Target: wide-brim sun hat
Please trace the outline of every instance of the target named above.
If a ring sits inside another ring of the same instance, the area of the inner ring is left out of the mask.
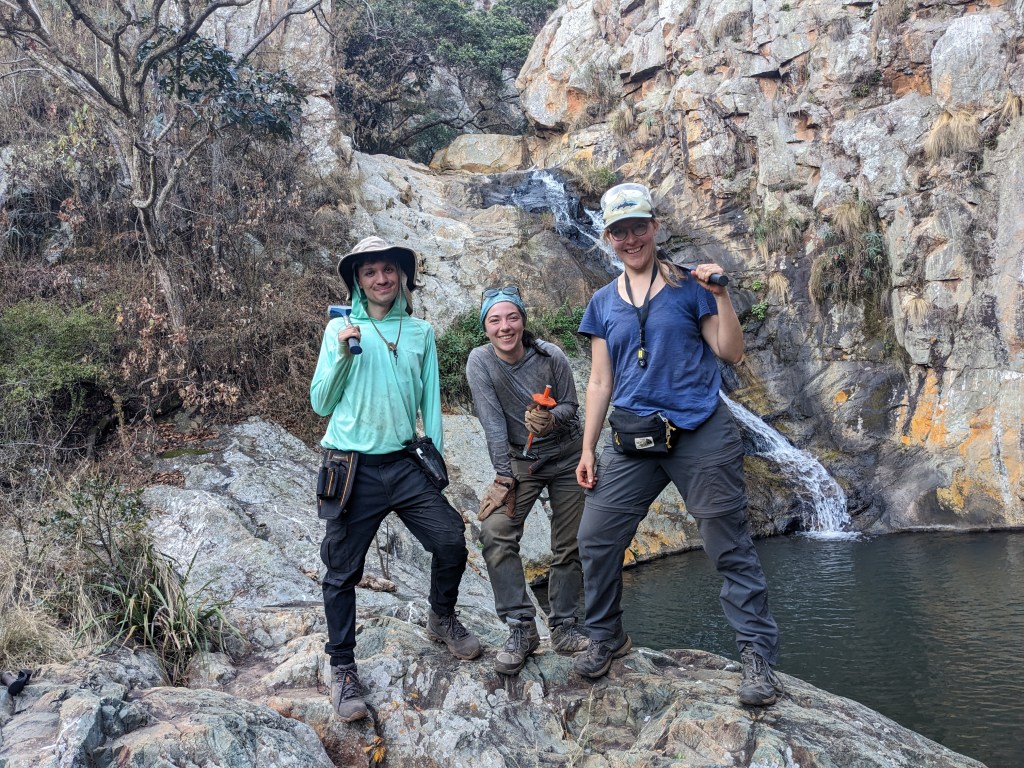
[[[378,236],[370,236],[359,241],[350,252],[343,256],[338,264],[338,272],[348,288],[350,295],[353,291],[355,282],[354,272],[357,264],[366,261],[380,259],[394,260],[405,274],[407,286],[410,291],[414,290],[417,257],[415,251],[407,247],[393,245]]]
[[[605,230],[618,221],[629,218],[654,218],[654,207],[650,191],[646,186],[636,183],[623,183],[608,189],[601,198],[602,216]]]

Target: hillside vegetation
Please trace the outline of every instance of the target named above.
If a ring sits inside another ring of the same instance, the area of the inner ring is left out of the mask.
[[[182,449],[209,424],[261,414],[313,444],[323,427],[308,405],[308,388],[328,304],[345,300],[333,266],[351,243],[349,216],[355,193],[344,172],[315,170],[302,134],[309,87],[282,70],[280,57],[267,41],[287,13],[246,51],[225,48],[205,20],[228,2],[152,7],[149,16],[108,0],[65,0],[41,8],[22,2],[0,8],[0,311],[0,526],[16,535],[18,554],[0,568],[0,668],[67,656],[72,636],[80,643],[118,636],[162,648],[169,680],[180,676],[192,650],[219,634],[217,606],[183,615],[174,595],[186,594],[194,612],[202,588],[170,576],[188,572],[188,563],[169,564],[156,555],[139,522],[132,490],[151,480],[137,458],[152,451]],[[423,159],[462,129],[521,130],[512,82],[553,0],[507,0],[482,11],[461,0],[372,1],[340,5],[328,16],[314,2],[305,9],[332,30],[337,62],[332,100],[357,148]],[[57,582],[50,579],[56,562],[67,575]],[[450,83],[439,99],[437,82]]]

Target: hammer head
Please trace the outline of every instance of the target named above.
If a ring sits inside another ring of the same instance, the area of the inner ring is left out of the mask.
[[[351,315],[352,309],[350,305],[329,305],[328,310],[329,318],[345,317],[346,318]]]
[[[22,670],[16,675],[11,671],[6,671],[0,674],[0,683],[7,687],[8,693],[12,696],[18,695],[29,681],[31,676],[31,672],[27,670]]]

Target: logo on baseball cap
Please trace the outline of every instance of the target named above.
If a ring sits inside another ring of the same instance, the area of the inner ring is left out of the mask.
[[[602,216],[605,230],[620,219],[631,218],[653,218],[653,202],[648,188],[642,184],[632,183],[625,183],[614,186],[605,192],[601,199]]]

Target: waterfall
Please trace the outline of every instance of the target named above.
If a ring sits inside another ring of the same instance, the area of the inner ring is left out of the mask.
[[[847,512],[845,492],[812,455],[795,447],[782,435],[746,408],[721,394],[723,400],[748,436],[753,446],[752,455],[763,457],[778,465],[784,477],[793,483],[803,507],[811,512],[805,516],[805,525],[810,536],[835,538],[851,536],[845,530],[851,521]]]
[[[531,213],[549,212],[554,216],[556,232],[564,238],[588,249],[595,249],[605,256],[605,262],[611,273],[618,273],[622,268],[612,248],[601,237],[603,221],[600,211],[587,209],[569,195],[564,183],[549,170],[534,170],[525,173],[507,174],[498,174],[488,177],[489,184],[482,191],[484,208],[496,204],[511,205]],[[512,179],[515,186],[508,183]]]

